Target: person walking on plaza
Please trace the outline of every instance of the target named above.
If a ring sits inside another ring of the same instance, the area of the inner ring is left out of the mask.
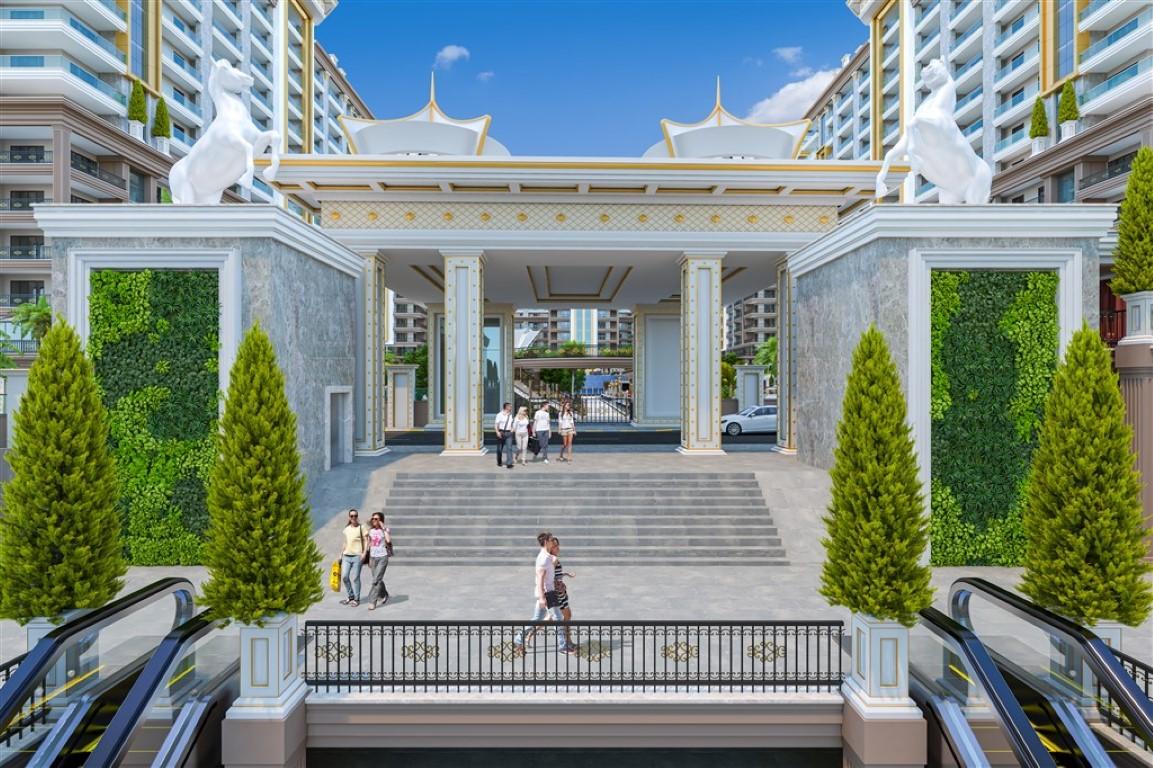
[[[562,404],[558,418],[559,431],[563,442],[560,455],[560,461],[567,461],[571,463],[573,459],[573,439],[576,433],[575,426],[575,416],[573,412],[571,401],[566,399]]]
[[[533,420],[533,428],[534,434],[537,438],[540,447],[541,455],[544,464],[549,464],[548,455],[548,450],[551,433],[551,415],[548,402],[544,400],[534,415]]]
[[[340,601],[343,605],[358,606],[361,592],[361,569],[367,552],[368,530],[359,522],[358,511],[354,508],[349,510],[347,522],[342,531],[342,580],[347,592],[347,598]]]
[[[558,651],[564,653],[573,653],[567,641],[563,628],[559,623],[563,620],[558,601],[558,596],[555,590],[555,557],[551,551],[554,539],[550,532],[540,532],[537,537],[540,547],[535,564],[534,588],[536,600],[532,622],[542,622],[547,616],[557,623],[557,633]],[[536,624],[521,631],[514,636],[514,647],[519,655],[523,655],[525,642],[535,634]]]
[[[369,610],[375,610],[379,601],[382,605],[387,604],[389,597],[384,578],[392,551],[392,542],[390,529],[385,526],[383,512],[374,512],[371,517],[370,526],[367,533],[369,546],[368,559],[372,577],[372,583],[368,597],[370,601]]]
[[[519,407],[519,409],[513,422],[516,444],[516,457],[524,467],[527,463],[527,453],[528,439],[530,435],[530,427],[531,421],[528,414],[528,410],[526,406]]]
[[[514,429],[512,407],[511,403],[505,402],[500,413],[498,413],[495,419],[494,427],[497,438],[497,466],[500,467],[502,463],[502,455],[506,462],[507,468],[512,469],[514,456],[513,450]]]
[[[553,537],[550,551],[554,558],[554,582],[558,600],[558,606],[561,610],[562,618],[565,623],[564,630],[566,647],[574,648],[568,623],[573,619],[567,591],[567,586],[564,581],[565,577],[573,578],[572,572],[565,572],[559,559],[560,545],[559,539]]]

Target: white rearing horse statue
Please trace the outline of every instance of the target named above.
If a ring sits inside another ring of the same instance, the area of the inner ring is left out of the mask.
[[[919,173],[939,189],[939,202],[945,204],[956,203],[983,204],[988,202],[991,194],[992,168],[977,155],[958,127],[954,115],[956,104],[956,85],[941,60],[935,58],[923,70],[923,80],[931,92],[918,107],[900,139],[886,155],[876,181],[876,195],[883,198],[889,191],[883,181],[893,161],[908,157],[911,173]]]
[[[173,165],[168,176],[173,202],[177,204],[219,204],[224,191],[237,182],[244,188],[251,189],[254,175],[254,156],[271,149],[271,165],[261,173],[266,182],[274,179],[279,167],[280,134],[275,131],[260,131],[252,121],[249,113],[239,96],[253,85],[253,77],[235,69],[227,60],[217,60],[213,64],[207,87],[214,105],[215,114],[211,123],[186,156]]]

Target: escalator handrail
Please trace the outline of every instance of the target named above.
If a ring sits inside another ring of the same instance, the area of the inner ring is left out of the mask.
[[[147,712],[156,694],[171,678],[173,667],[183,659],[189,646],[217,628],[219,621],[210,617],[208,611],[203,611],[169,633],[159,644],[134,684],[125,697],[90,756],[88,764],[96,766],[117,766],[125,755],[141,719]]]
[[[176,596],[177,608],[174,626],[186,620],[192,606],[194,591],[193,583],[184,577],[169,577],[158,581],[65,623],[49,632],[28,652],[0,690],[0,726],[12,722],[38,684],[65,651],[66,645],[71,639],[103,628],[147,605],[172,595]]]
[[[953,616],[963,625],[972,629],[969,600],[973,593],[977,593],[1011,613],[1062,637],[1066,641],[1078,647],[1097,679],[1147,744],[1153,744],[1153,703],[1126,671],[1115,651],[1092,631],[1011,591],[978,577],[962,577],[955,581],[950,591],[950,605]]]
[[[1030,768],[1051,767],[1056,765],[1041,742],[1022,708],[984,646],[973,632],[937,609],[929,607],[920,612],[923,625],[947,643],[952,650],[967,661],[991,705],[1019,763]]]

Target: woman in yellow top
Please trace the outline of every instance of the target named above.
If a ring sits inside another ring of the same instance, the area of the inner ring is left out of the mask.
[[[349,509],[347,525],[342,530],[342,580],[347,592],[347,598],[340,601],[341,604],[355,607],[359,605],[361,589],[361,569],[365,557],[368,532],[366,527],[359,522],[359,517],[357,509]]]

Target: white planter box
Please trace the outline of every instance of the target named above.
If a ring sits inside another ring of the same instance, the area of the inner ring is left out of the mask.
[[[1145,345],[1153,345],[1153,290],[1121,295],[1126,307],[1126,330],[1125,335],[1118,343],[1124,345],[1136,344]]]
[[[1049,145],[1049,141],[1048,137],[1039,137],[1031,139],[1031,154],[1036,155],[1046,150]]]
[[[155,146],[158,151],[165,154],[170,154],[170,139],[167,137],[158,137],[154,137]]]
[[[909,629],[899,623],[879,620],[869,615],[853,613],[850,621],[851,669],[844,685],[846,697],[853,697],[859,709],[885,712],[888,716],[921,718],[922,714],[908,695],[909,650]]]
[[[290,710],[306,695],[307,689],[300,675],[297,644],[298,621],[296,616],[278,615],[266,619],[264,626],[239,624],[240,656],[240,696],[234,703],[229,716],[234,717],[234,712],[246,710],[259,717]]]
[[[142,122],[131,120],[129,120],[129,132],[132,137],[139,141],[144,142],[144,130],[145,126]]]
[[[1079,120],[1073,120],[1060,123],[1060,142],[1077,135]]]

